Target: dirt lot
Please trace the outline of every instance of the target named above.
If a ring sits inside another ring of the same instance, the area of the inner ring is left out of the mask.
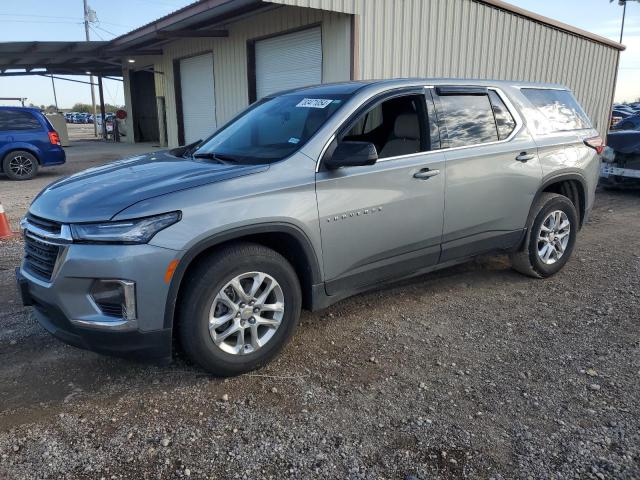
[[[0,243],[0,478],[18,479],[293,478],[416,478],[420,479],[485,478],[501,479],[640,478],[640,192],[599,192],[591,222],[581,232],[574,257],[559,275],[541,282],[512,273],[505,257],[487,258],[380,291],[354,297],[320,313],[305,314],[292,342],[275,362],[258,372],[225,381],[208,376],[179,358],[170,366],[143,365],[101,356],[63,345],[41,329],[17,301],[12,269],[20,262],[21,241]],[[74,154],[71,146],[69,164],[28,183],[11,183],[0,177],[0,196],[15,226],[37,190],[57,177],[115,157],[126,150]]]

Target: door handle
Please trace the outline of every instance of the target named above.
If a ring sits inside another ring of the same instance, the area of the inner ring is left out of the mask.
[[[439,174],[441,170],[433,170],[426,168],[421,170],[413,175],[414,178],[419,179],[425,180],[435,176]]]
[[[536,157],[535,156],[534,154],[529,154],[526,152],[521,152],[516,158],[516,160],[522,162],[526,162]]]

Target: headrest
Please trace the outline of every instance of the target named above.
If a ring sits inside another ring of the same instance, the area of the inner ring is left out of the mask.
[[[394,128],[394,136],[397,138],[416,140],[420,138],[420,129],[418,119],[416,113],[409,113],[407,114],[401,114],[396,118]]]

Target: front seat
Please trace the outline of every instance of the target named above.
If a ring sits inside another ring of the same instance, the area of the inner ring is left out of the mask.
[[[420,151],[420,128],[418,118],[416,113],[399,114],[395,121],[394,129],[388,140],[378,155],[383,158],[412,154]]]

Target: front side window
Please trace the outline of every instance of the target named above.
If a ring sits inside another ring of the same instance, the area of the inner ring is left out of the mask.
[[[545,89],[535,88],[521,88],[523,94],[533,105],[543,118],[535,121],[537,131],[541,133],[576,130],[582,129],[591,128],[591,124],[587,116],[573,96],[570,91],[564,90]]]
[[[444,113],[449,142],[449,147],[454,148],[498,141],[498,133],[491,104],[487,95],[443,95],[439,97]]]
[[[193,155],[200,156],[214,155],[223,160],[227,159],[240,163],[249,163],[253,164],[268,163],[284,159],[302,147],[344,103],[349,96],[343,95],[311,95],[294,94],[265,99],[246,111],[243,115],[208,139]]]
[[[375,145],[380,159],[413,154],[429,150],[429,142],[426,130],[425,98],[423,94],[414,94],[395,97],[382,101],[358,116],[341,138],[342,141],[355,141],[368,142]]]

